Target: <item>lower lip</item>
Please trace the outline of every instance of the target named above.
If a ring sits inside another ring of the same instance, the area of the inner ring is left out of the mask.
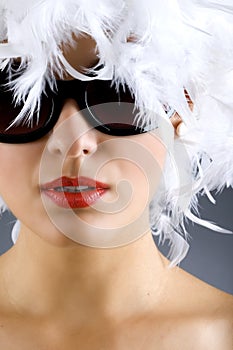
[[[73,209],[89,207],[95,203],[100,197],[104,195],[107,190],[108,189],[100,188],[96,188],[98,189],[88,191],[84,191],[79,193],[61,192],[56,191],[52,189],[44,190],[42,192],[51,199],[54,203],[60,207],[65,208],[71,208]]]

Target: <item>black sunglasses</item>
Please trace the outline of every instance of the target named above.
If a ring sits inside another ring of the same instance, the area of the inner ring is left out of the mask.
[[[11,126],[15,119],[22,109],[23,105],[14,105],[12,92],[6,87],[7,79],[7,74],[3,72],[0,75],[0,142],[5,143],[25,143],[34,141],[39,139],[46,135],[55,125],[58,119],[64,104],[65,100],[70,98],[75,100],[82,114],[91,126],[103,133],[115,136],[126,136],[140,134],[149,131],[148,126],[146,129],[138,125],[136,118],[138,111],[135,107],[135,101],[128,87],[120,85],[118,89],[113,85],[112,81],[107,80],[92,80],[87,82],[79,80],[57,80],[56,85],[56,89],[52,90],[47,84],[41,97],[40,104],[40,110],[35,112],[35,119],[32,125],[22,122],[19,125],[15,124]]]

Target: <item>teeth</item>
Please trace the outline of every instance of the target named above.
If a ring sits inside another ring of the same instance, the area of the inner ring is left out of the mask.
[[[62,187],[58,187],[54,188],[56,191],[61,192],[67,192],[78,193],[83,191],[87,191],[95,189],[94,187],[84,186],[66,186]]]

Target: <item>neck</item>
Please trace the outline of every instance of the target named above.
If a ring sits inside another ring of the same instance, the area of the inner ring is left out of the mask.
[[[58,247],[50,244],[34,234],[27,232],[26,228],[22,228],[16,245],[7,253],[3,257],[2,272],[5,283],[5,288],[12,304],[16,306],[21,312],[32,313],[42,316],[59,317],[63,314],[71,315],[75,310],[79,310],[78,317],[90,319],[94,315],[106,317],[122,318],[122,315],[130,318],[133,314],[146,312],[157,305],[162,294],[161,289],[165,288],[167,269],[167,261],[158,251],[149,232],[135,242],[122,247],[110,249],[99,249],[83,246],[76,243],[65,247]]]

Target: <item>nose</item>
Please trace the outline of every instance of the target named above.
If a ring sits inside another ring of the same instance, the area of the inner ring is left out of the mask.
[[[76,103],[73,99],[67,99],[64,104],[62,109],[57,123],[54,128],[52,133],[49,138],[47,146],[50,153],[56,155],[63,155],[67,158],[85,157],[92,154],[96,151],[98,142],[98,137],[97,132],[94,128],[89,125],[80,111]]]

